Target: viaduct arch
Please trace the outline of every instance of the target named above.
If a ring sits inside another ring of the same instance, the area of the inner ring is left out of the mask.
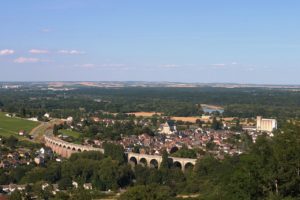
[[[51,148],[54,152],[63,157],[68,158],[70,157],[72,153],[75,153],[87,151],[99,151],[104,154],[104,149],[100,148],[96,148],[88,146],[75,144],[67,142],[53,136],[44,136],[45,142],[45,146]],[[135,165],[139,164],[145,166],[153,168],[159,168],[162,161],[162,156],[158,155],[154,155],[142,154],[129,152],[127,153],[128,161],[130,164]],[[196,163],[197,159],[183,158],[173,157],[169,157],[169,159],[173,162],[174,166],[180,168],[184,172],[187,168],[194,167]]]
[[[67,142],[53,136],[44,136],[45,142],[45,146],[46,146],[52,149],[54,152],[63,157],[68,158],[70,157],[72,153],[75,153],[87,151],[99,151],[103,153],[104,153],[104,150],[100,148],[96,148],[88,146],[75,144]]]
[[[158,155],[153,155],[134,153],[130,152],[126,155],[128,155],[128,162],[133,165],[142,164],[140,165],[151,167],[159,168],[162,161],[162,156]],[[193,167],[195,166],[197,159],[183,158],[173,157],[169,157],[169,159],[173,162],[174,166],[179,168],[183,171],[184,171],[188,168]]]

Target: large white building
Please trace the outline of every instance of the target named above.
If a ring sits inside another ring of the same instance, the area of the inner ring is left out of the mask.
[[[271,132],[275,129],[277,129],[277,120],[275,119],[265,119],[260,116],[257,116],[257,120],[256,127],[257,131],[262,131]]]
[[[161,125],[159,129],[159,133],[168,135],[176,133],[177,130],[176,127],[175,123],[172,121],[167,121],[167,122]]]

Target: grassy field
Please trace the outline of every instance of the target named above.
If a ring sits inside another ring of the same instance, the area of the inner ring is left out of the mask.
[[[24,130],[28,133],[35,127],[39,125],[39,122],[35,122],[19,118],[12,118],[5,116],[5,113],[1,112],[0,113],[0,136],[8,137],[12,135],[18,137],[18,133],[20,130]]]
[[[59,130],[59,133],[65,135],[75,138],[79,138],[81,134],[81,133],[75,131],[69,130]]]

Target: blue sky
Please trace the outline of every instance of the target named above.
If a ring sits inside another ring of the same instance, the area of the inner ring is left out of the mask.
[[[23,1],[10,0],[0,2],[0,81],[79,81],[83,80],[96,81],[151,81],[210,82],[259,83],[282,84],[300,84],[300,1],[282,0],[134,0],[30,0]]]

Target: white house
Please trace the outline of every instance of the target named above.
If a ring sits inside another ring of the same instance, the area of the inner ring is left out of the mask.
[[[72,123],[73,121],[73,117],[70,116],[66,119],[67,123]]]
[[[91,190],[92,188],[92,184],[90,183],[84,183],[83,186],[83,188],[87,190]]]
[[[18,134],[21,136],[24,136],[25,135],[25,131],[24,130],[20,130]]]

